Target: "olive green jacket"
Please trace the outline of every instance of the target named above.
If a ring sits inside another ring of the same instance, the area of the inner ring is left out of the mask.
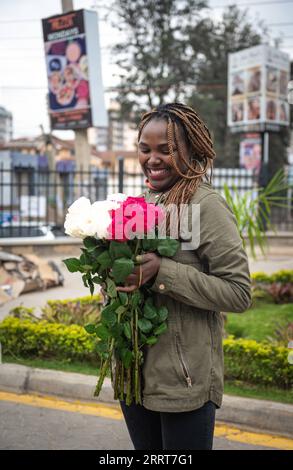
[[[237,226],[236,219],[223,197],[211,187],[210,183],[202,182],[192,198],[191,204],[200,204],[200,237],[197,249],[185,251],[180,248],[173,258],[162,257],[159,271],[151,288],[157,305],[166,305],[169,311],[167,331],[160,336],[157,344],[147,347],[142,371],[143,381],[142,397],[144,407],[152,411],[173,412],[190,411],[201,407],[209,400],[213,401],[219,408],[222,403],[224,371],[222,341],[223,319],[221,312],[244,312],[251,304],[251,285],[248,261]],[[157,193],[148,189],[144,195],[148,202],[163,202],[164,193]]]

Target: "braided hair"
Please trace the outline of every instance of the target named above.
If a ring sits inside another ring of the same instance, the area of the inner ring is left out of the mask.
[[[210,183],[212,178],[213,162],[216,155],[213,146],[210,131],[195,111],[190,107],[178,102],[161,105],[144,114],[138,128],[138,142],[140,139],[141,133],[145,125],[153,119],[163,119],[167,121],[167,136],[169,153],[171,158],[170,164],[181,177],[166,193],[164,204],[175,204],[179,207],[180,204],[187,204],[189,203],[199,184],[207,174],[208,169],[211,168]],[[180,137],[178,127],[182,130],[190,150],[191,158],[189,161],[185,158],[180,141]],[[176,146],[180,161],[185,164],[187,171],[183,174],[176,162],[173,149],[173,142]]]

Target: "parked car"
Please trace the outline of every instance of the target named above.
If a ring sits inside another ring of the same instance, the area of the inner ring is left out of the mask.
[[[56,237],[50,225],[46,225],[41,223],[24,221],[20,222],[12,221],[14,222],[4,222],[0,227],[0,239],[17,239],[21,238],[22,241],[28,240],[30,242],[42,240],[54,240]]]

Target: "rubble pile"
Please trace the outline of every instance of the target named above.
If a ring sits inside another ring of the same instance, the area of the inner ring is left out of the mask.
[[[14,255],[0,250],[0,306],[6,302],[24,293],[37,290],[44,290],[48,288],[60,285],[63,285],[64,279],[57,265],[54,261],[43,260],[43,259],[33,254],[21,255]]]

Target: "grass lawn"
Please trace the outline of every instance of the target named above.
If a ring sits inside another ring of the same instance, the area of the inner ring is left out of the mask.
[[[293,404],[293,392],[291,391],[283,390],[271,387],[264,387],[246,384],[239,381],[231,382],[225,380],[225,394],[245,397],[250,398],[262,399]],[[82,373],[84,374],[98,376],[99,372],[99,369],[90,364],[83,362],[77,362],[71,363],[45,359],[26,359],[11,357],[13,356],[3,355],[3,363],[15,363],[25,365],[30,367],[52,369],[70,372]]]
[[[233,382],[225,381],[224,392],[225,394],[239,396],[249,398],[261,399],[280,402],[284,403],[293,404],[293,390],[284,390],[272,387],[259,386],[248,384],[238,381]]]
[[[233,335],[237,338],[241,337],[246,338],[253,339],[257,341],[264,341],[267,337],[273,335],[278,323],[279,324],[285,325],[292,321],[293,324],[293,304],[275,304],[258,301],[254,306],[245,312],[239,314],[227,313],[227,322],[225,326],[226,332]]]

